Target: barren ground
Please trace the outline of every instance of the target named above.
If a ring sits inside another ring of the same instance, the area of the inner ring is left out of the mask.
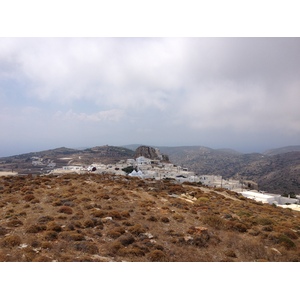
[[[121,176],[89,174],[80,175],[74,174],[67,174],[56,176],[16,176],[0,177],[0,261],[88,261],[101,262],[124,261],[168,261],[172,262],[207,261],[300,261],[299,241],[300,229],[300,212],[259,203],[245,198],[233,192],[220,189],[212,189],[195,185],[182,185],[167,181],[143,180]]]

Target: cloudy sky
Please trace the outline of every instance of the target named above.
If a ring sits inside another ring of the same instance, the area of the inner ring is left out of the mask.
[[[109,144],[110,145],[143,144],[161,146],[199,145],[215,148],[231,148],[244,152],[261,151],[276,147],[300,144],[300,38],[23,38],[7,38],[0,38],[0,137],[1,141],[0,156],[4,156],[64,146],[69,147],[83,147]]]

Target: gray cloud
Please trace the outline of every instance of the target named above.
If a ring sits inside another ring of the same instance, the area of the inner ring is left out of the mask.
[[[300,120],[298,116],[300,109],[300,38],[40,38],[2,38],[0,45],[0,79],[1,127],[11,122],[15,125],[0,133],[0,137],[8,145],[15,145],[22,139],[21,145],[30,149],[30,143],[44,147],[58,146],[65,143],[72,146],[104,144],[149,143],[159,145],[177,145],[198,144],[214,147],[229,147],[245,151],[261,150],[286,144],[300,144]],[[250,137],[254,143],[247,142]],[[76,131],[81,133],[80,139]]]

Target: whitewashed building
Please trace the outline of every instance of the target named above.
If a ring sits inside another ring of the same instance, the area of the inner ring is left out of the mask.
[[[293,204],[297,204],[299,203],[299,199],[295,198],[292,198],[284,197],[280,195],[263,193],[256,191],[244,191],[240,193],[245,197],[256,201],[264,203],[280,205]]]

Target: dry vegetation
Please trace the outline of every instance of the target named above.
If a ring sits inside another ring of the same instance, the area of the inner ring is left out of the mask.
[[[69,174],[61,176],[32,176],[4,177],[0,178],[0,261],[26,262],[39,261],[57,261],[61,262],[80,261],[108,262],[113,261],[185,262],[200,261],[210,262],[215,261],[300,261],[300,212],[260,204],[232,192],[220,189],[210,189],[194,185],[179,185],[167,180],[163,181],[142,180],[120,176],[90,174],[82,175]]]

